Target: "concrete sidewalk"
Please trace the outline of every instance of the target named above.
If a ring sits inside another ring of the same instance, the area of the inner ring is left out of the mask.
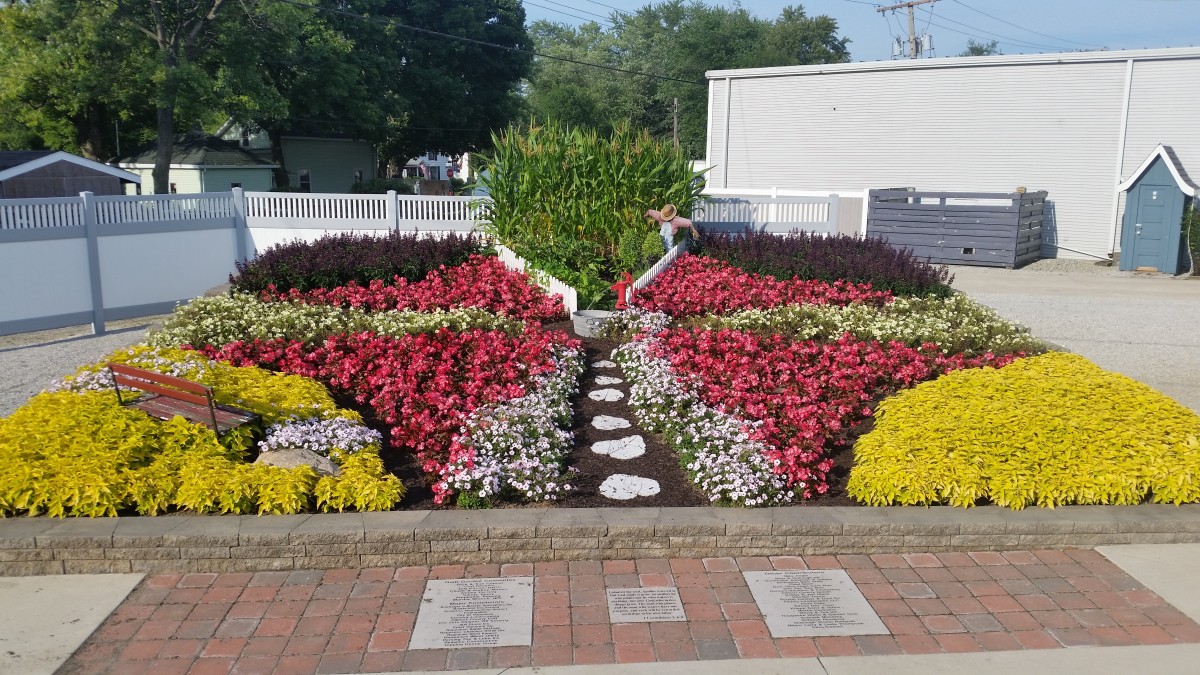
[[[1200,656],[1200,595],[1192,586],[1192,571],[1200,568],[1200,544],[1124,545],[1091,550],[689,559],[386,568],[218,574],[157,575],[145,578],[129,596],[130,578],[119,575],[91,577],[86,584],[120,604],[108,618],[74,616],[57,620],[91,635],[60,670],[64,673],[394,672],[543,673],[560,675],[706,673],[915,673],[944,672],[1009,673],[1190,673]],[[533,575],[535,582],[533,646],[411,651],[407,647],[427,579]],[[742,570],[844,568],[893,634],[847,638],[772,638],[746,587]],[[679,623],[609,624],[604,588],[657,585],[677,586],[689,621]],[[27,668],[27,654],[56,652],[61,660],[76,646],[50,624],[29,631],[0,658],[0,672],[51,672]],[[29,577],[0,584],[0,606],[9,607],[14,587],[37,584],[39,606],[75,608],[79,590],[67,587],[72,577]],[[21,622],[38,613],[21,611]]]

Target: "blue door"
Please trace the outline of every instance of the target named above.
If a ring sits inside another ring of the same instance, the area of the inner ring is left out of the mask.
[[[1121,270],[1152,269],[1172,274],[1178,273],[1179,249],[1183,202],[1183,194],[1176,184],[1163,162],[1159,158],[1127,194],[1123,231],[1120,264]]]

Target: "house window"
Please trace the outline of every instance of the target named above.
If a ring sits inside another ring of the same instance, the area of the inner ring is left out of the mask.
[[[428,168],[429,178],[433,180],[440,180],[441,176],[440,173],[442,169],[438,166],[432,166]]]
[[[247,129],[243,128],[241,131],[241,147],[250,147],[250,134]]]
[[[299,177],[299,187],[306,192],[311,192],[311,174],[309,169],[299,169],[298,175]]]
[[[364,173],[362,169],[355,169],[354,172],[354,183],[361,183],[363,180],[363,175]]]
[[[230,189],[240,188],[242,187],[242,183],[240,182],[231,182],[230,185]]]
[[[169,190],[171,194],[177,194],[177,184],[173,182],[169,184]]]

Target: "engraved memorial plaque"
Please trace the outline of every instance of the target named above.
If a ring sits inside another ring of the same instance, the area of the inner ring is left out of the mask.
[[[532,643],[533,577],[503,577],[468,579],[432,580],[427,582],[409,648],[419,649],[514,646],[526,646]]]
[[[647,588],[607,588],[607,596],[610,619],[610,623],[666,622],[677,621],[687,621],[677,588],[673,587],[651,587]]]
[[[773,637],[847,636],[889,634],[888,630],[872,607],[844,570],[786,570],[744,572],[748,585]]]

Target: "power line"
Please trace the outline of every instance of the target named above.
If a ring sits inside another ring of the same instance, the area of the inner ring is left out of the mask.
[[[400,28],[417,33],[450,39],[471,44],[499,49],[509,52],[526,54],[537,57],[569,63],[577,65],[644,77],[652,79],[707,87],[708,83],[636,71],[546,54],[532,50],[498,44],[409,25],[394,19],[381,17],[371,17],[339,9],[309,5],[297,0],[278,0],[282,2],[303,8],[349,17],[368,22]]]
[[[932,23],[932,15],[929,22],[933,25],[949,30],[985,40],[996,38],[1006,41],[1005,44],[1022,48],[1031,48],[1046,49],[1054,51],[1063,49],[1060,47],[1030,42],[992,32],[981,28],[943,17],[942,20],[973,30],[978,31],[990,36],[990,38],[971,34],[936,23]],[[929,11],[922,8],[918,8],[922,11]]]
[[[1049,35],[1032,30],[992,15],[964,3],[959,0],[953,0],[953,2],[973,11],[1000,22],[1037,35],[1059,41],[1089,47],[1099,47],[1100,45],[1079,42]]]
[[[529,6],[536,7],[584,21],[589,21],[611,25],[607,17],[566,5],[548,0],[542,0],[545,2],[593,16],[600,17],[600,21],[561,10],[556,9],[535,3],[523,0],[523,4]]]

